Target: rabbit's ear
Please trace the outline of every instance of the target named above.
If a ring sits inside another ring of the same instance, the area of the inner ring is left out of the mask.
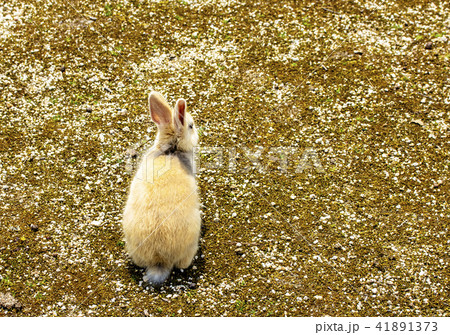
[[[179,99],[176,103],[174,110],[174,117],[176,125],[180,127],[184,125],[185,116],[186,108],[186,101],[183,99]]]
[[[172,115],[171,109],[167,102],[161,94],[155,91],[152,91],[149,96],[149,106],[151,114],[152,119],[158,126],[162,125],[166,125],[171,123]]]

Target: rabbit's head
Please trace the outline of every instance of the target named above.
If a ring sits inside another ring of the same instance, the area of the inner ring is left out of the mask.
[[[173,152],[177,151],[188,152],[192,152],[198,141],[198,134],[192,117],[187,111],[187,105],[185,99],[179,99],[176,103],[173,111],[160,93],[154,91],[149,94],[149,106],[152,119],[156,124],[158,128],[158,133],[156,141],[156,146],[161,150],[165,152]]]

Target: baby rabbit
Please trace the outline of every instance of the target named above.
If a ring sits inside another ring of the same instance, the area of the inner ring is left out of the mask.
[[[157,92],[152,92],[149,96],[149,106],[152,120],[156,123],[158,130],[156,139],[154,144],[145,155],[132,181],[123,216],[123,229],[128,253],[135,264],[146,269],[143,279],[152,284],[158,285],[163,283],[169,276],[173,267],[184,269],[190,265],[197,251],[200,233],[201,222],[195,174],[193,150],[198,141],[198,135],[192,117],[187,111],[186,101],[182,98],[177,101],[173,111],[162,95]]]

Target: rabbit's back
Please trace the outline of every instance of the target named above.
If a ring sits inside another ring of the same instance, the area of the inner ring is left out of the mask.
[[[198,243],[201,222],[197,189],[194,177],[186,168],[186,164],[177,155],[162,155],[155,158],[148,155],[143,161],[133,180],[124,213],[123,225],[127,249],[131,257],[136,264],[143,267],[158,265],[164,265],[171,266],[183,258],[186,250]]]

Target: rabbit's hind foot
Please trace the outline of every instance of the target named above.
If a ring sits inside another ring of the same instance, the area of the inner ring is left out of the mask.
[[[142,279],[152,285],[161,285],[169,276],[171,272],[171,268],[166,268],[159,266],[154,266],[150,267],[147,267],[145,273]]]

